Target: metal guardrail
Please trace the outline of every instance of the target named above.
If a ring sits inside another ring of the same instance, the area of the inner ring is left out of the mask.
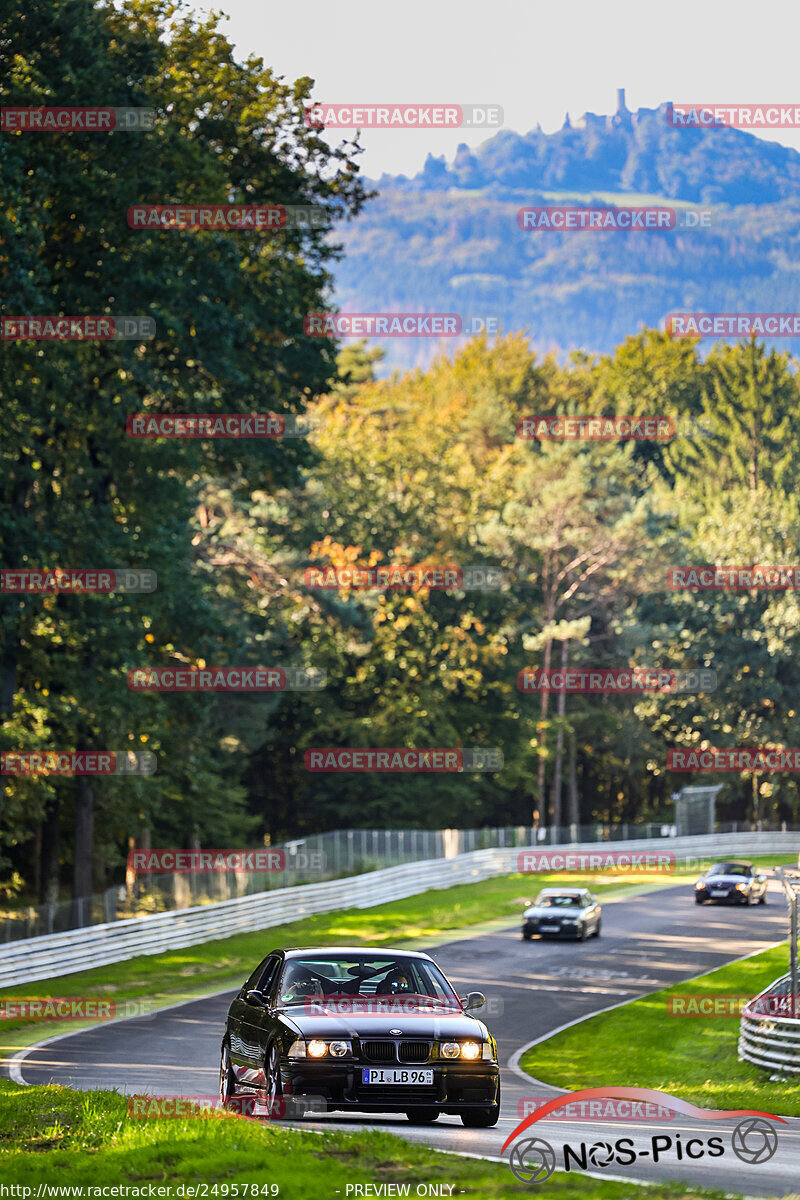
[[[787,975],[777,980],[745,1006],[741,1015],[738,1054],[740,1059],[783,1073],[800,1074],[800,966],[798,962],[798,952],[800,893],[800,871],[778,868],[776,873],[782,884],[787,897],[789,916],[790,969]]]
[[[774,1002],[781,997],[787,997],[787,1008],[796,1005],[796,994],[791,993],[791,976],[787,975],[772,984],[744,1007],[741,1018],[738,1057],[760,1067],[783,1073],[800,1074],[800,1017],[785,1015],[772,1010],[781,1007]]]
[[[214,904],[129,919],[13,942],[0,948],[0,987],[25,984],[145,955],[268,928],[329,911],[352,908],[363,909],[433,889],[441,889],[515,872],[521,848],[508,847],[482,850],[445,859],[408,863],[347,878],[245,896]],[[669,850],[679,859],[721,856],[742,851],[743,834],[724,834],[656,840],[639,839],[623,842],[627,851]],[[766,854],[800,852],[800,833],[747,833],[747,852]],[[556,848],[571,853],[598,851],[597,842],[565,843]],[[265,953],[270,949],[265,938]]]

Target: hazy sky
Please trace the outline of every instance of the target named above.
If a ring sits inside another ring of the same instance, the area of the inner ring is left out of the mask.
[[[231,17],[222,27],[242,58],[253,52],[288,80],[307,74],[316,81],[314,99],[338,103],[364,102],[495,103],[504,107],[504,127],[524,133],[539,122],[547,133],[560,128],[567,110],[574,118],[586,110],[605,113],[614,111],[617,87],[626,87],[628,108],[655,107],[662,101],[800,103],[800,3],[796,0],[747,0],[686,0],[660,5],[640,0],[485,0],[407,0],[393,5],[383,0],[216,0],[215,4],[193,3],[199,12],[220,8]],[[429,152],[451,158],[459,142],[477,146],[487,135],[467,130],[366,130],[362,132],[361,170],[374,178],[385,172],[415,174]],[[800,130],[759,134],[800,150]],[[350,135],[344,131],[328,131],[331,141]]]

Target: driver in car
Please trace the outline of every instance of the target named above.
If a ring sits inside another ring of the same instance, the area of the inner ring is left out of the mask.
[[[320,982],[308,969],[296,964],[290,964],[282,983],[280,1003],[295,1003],[311,999],[322,999],[324,995]]]

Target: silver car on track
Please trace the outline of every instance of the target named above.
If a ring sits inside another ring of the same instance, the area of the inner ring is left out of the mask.
[[[581,888],[544,888],[531,906],[525,909],[523,916],[522,937],[530,941],[534,935],[567,937],[582,941],[601,934],[601,906],[596,899],[588,890]]]

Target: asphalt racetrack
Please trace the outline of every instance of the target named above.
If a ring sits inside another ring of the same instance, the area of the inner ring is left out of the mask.
[[[429,951],[460,991],[483,990],[489,1002],[486,1021],[498,1041],[502,1071],[502,1112],[497,1127],[486,1130],[466,1129],[457,1117],[441,1117],[434,1125],[412,1126],[403,1116],[347,1115],[337,1113],[301,1122],[304,1127],[351,1129],[380,1128],[431,1147],[505,1160],[500,1148],[521,1119],[520,1100],[559,1092],[524,1077],[515,1063],[524,1047],[561,1027],[593,1013],[703,973],[779,942],[786,937],[786,908],[778,883],[771,879],[767,906],[740,908],[695,906],[691,883],[604,903],[602,937],[582,943],[522,941],[518,923],[498,932],[449,942]],[[162,1095],[200,1095],[217,1091],[219,1049],[230,992],[146,1015],[58,1037],[19,1055],[10,1065],[11,1076],[30,1085],[54,1082],[81,1089],[102,1088]],[[779,1196],[800,1192],[800,1118],[779,1126],[777,1151],[769,1161],[750,1165],[733,1154],[730,1136],[738,1120],[696,1120],[678,1115],[670,1122],[540,1120],[523,1138],[536,1135],[552,1144],[561,1168],[561,1144],[612,1142],[619,1137],[633,1138],[638,1152],[650,1147],[652,1135],[681,1135],[681,1140],[722,1136],[724,1156],[677,1161],[673,1153],[656,1164],[643,1153],[632,1166],[611,1165],[594,1169],[597,1176],[638,1179],[678,1179],[751,1196]],[[620,1046],[620,1056],[635,1056],[636,1046]],[[264,953],[273,948],[269,929],[264,934]],[[702,1020],[698,1020],[698,1054],[702,1054]],[[664,1015],[666,1038],[673,1019]],[[732,1034],[738,1030],[738,1020],[729,1018]]]

